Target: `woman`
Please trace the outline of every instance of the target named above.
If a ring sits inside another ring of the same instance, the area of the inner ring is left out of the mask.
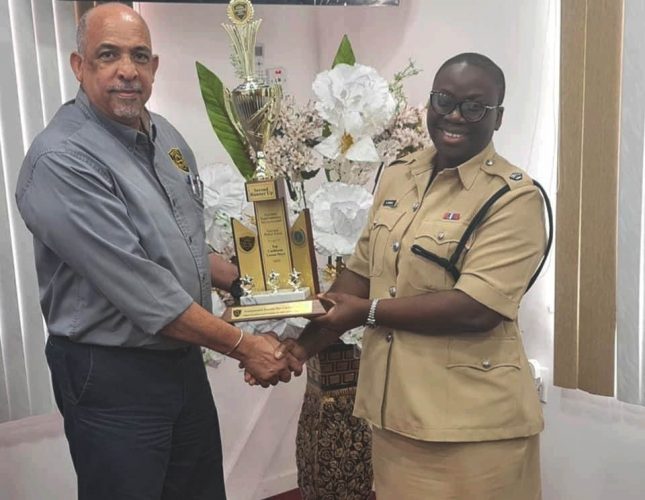
[[[349,329],[366,323],[354,414],[369,421],[373,428],[373,462],[377,498],[386,499],[532,500],[541,498],[538,433],[544,428],[541,411],[516,322],[519,303],[543,255],[545,239],[542,197],[526,173],[496,154],[491,138],[502,122],[505,84],[502,71],[487,57],[466,52],[447,60],[436,74],[428,108],[427,123],[434,147],[404,159],[384,171],[367,225],[345,270],[325,297],[332,305],[326,315],[312,322],[297,341],[285,342],[279,354],[287,356],[293,369]],[[489,208],[484,219],[468,239],[455,266],[456,274],[438,264],[450,259],[470,221],[489,198],[506,185],[509,190]]]

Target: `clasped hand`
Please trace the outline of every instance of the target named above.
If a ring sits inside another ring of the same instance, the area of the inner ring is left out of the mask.
[[[261,339],[262,355],[253,363],[245,359],[240,362],[240,367],[245,369],[244,379],[250,385],[260,385],[264,387],[275,385],[280,381],[287,382],[291,379],[291,375],[299,376],[303,370],[303,366],[309,355],[301,343],[293,339],[285,339],[281,343],[273,332],[256,336]],[[317,296],[327,309],[327,313],[310,321],[314,328],[331,330],[341,334],[364,323],[369,309],[369,301],[349,294],[331,292]]]
[[[239,367],[245,369],[245,381],[251,385],[260,385],[265,388],[271,385],[275,385],[279,382],[288,382],[293,374],[298,377],[301,373],[305,359],[299,359],[291,351],[298,351],[295,340],[287,339],[281,343],[275,333],[270,332],[246,337],[245,339],[250,345],[245,346],[245,353],[240,362]]]

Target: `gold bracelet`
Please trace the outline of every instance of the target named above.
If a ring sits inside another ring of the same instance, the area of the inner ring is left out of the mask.
[[[240,327],[240,335],[237,341],[233,347],[229,351],[224,354],[227,356],[229,356],[238,348],[242,341],[244,336],[244,333],[242,329]]]

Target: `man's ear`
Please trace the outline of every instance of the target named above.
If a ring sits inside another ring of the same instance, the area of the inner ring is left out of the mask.
[[[76,51],[71,53],[70,58],[70,64],[71,68],[75,75],[76,79],[80,82],[82,82],[82,78],[83,68],[82,70],[83,57]]]
[[[155,54],[152,57],[152,66],[153,80],[159,65],[159,56]]]
[[[501,107],[497,109],[497,116],[495,126],[495,130],[497,131],[501,127],[503,116],[504,109],[505,108]]]

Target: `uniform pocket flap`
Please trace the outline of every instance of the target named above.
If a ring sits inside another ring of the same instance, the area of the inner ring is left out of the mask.
[[[457,243],[464,233],[466,228],[463,224],[452,222],[444,222],[435,221],[420,225],[414,242],[422,243],[425,239],[425,241],[431,240],[433,244],[440,245],[444,245],[448,243]]]
[[[514,337],[499,338],[481,337],[476,338],[470,337],[468,338],[451,339],[449,346],[449,355],[447,368],[464,367],[472,368],[483,371],[490,371],[500,367],[509,367],[520,368],[520,353],[518,343],[518,339]]]

